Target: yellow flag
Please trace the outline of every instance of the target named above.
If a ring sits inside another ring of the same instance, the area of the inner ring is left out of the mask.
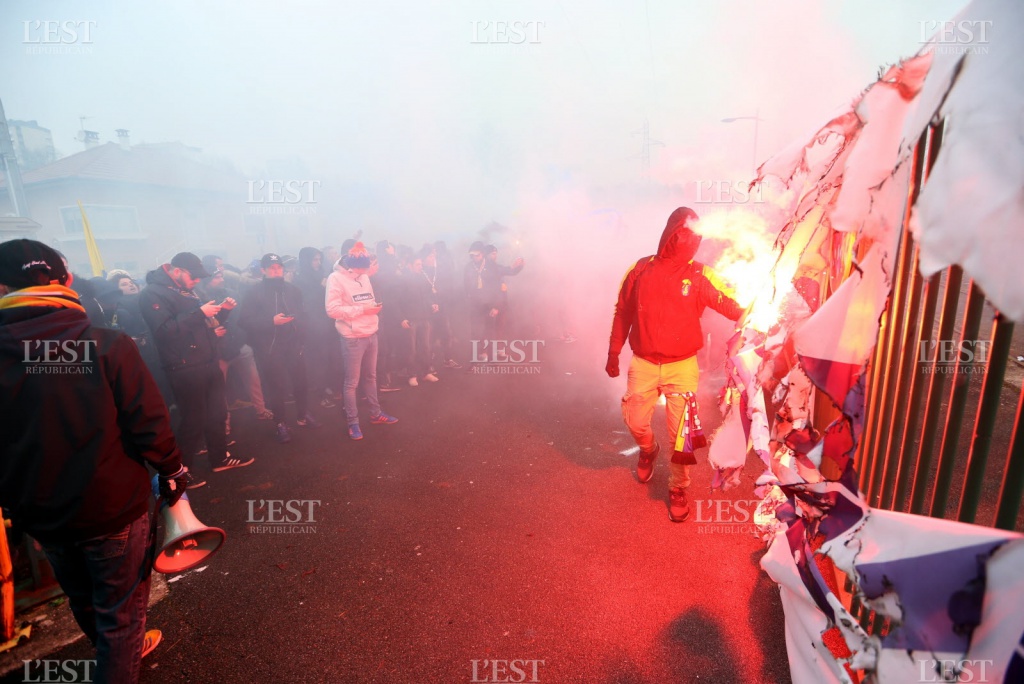
[[[93,276],[103,276],[105,272],[105,268],[98,247],[96,243],[87,217],[83,206],[80,200],[77,202],[81,212],[85,240]]]

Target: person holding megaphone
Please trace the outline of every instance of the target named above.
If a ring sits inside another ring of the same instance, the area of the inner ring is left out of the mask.
[[[159,631],[145,632],[152,562],[149,466],[158,473],[160,494],[171,504],[177,502],[191,480],[171,428],[167,407],[133,340],[121,331],[93,327],[71,285],[73,280],[57,252],[40,242],[23,239],[0,243],[0,457],[0,505],[16,527],[39,541],[69,602],[75,620],[97,649],[95,682],[132,683],[138,681],[141,657],[159,643]]]

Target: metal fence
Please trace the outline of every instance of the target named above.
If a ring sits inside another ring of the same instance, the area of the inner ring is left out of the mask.
[[[909,199],[888,306],[882,318],[878,341],[867,375],[865,429],[854,461],[860,476],[859,487],[872,507],[975,523],[1008,530],[1024,530],[1021,502],[1024,491],[1024,442],[1022,414],[1024,395],[1020,382],[1021,373],[1011,359],[1011,350],[1021,344],[1014,337],[1014,323],[992,308],[975,282],[956,265],[925,279],[918,270],[919,248],[907,227],[910,209],[942,146],[942,124],[928,129],[916,145]],[[981,338],[983,321],[990,332]]]

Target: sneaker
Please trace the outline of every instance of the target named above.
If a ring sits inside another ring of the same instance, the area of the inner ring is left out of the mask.
[[[196,475],[192,475],[191,481],[187,484],[186,489],[188,490],[197,489],[206,485],[207,481]]]
[[[326,408],[332,408],[337,405],[328,397],[324,397],[320,402],[321,407]]]
[[[243,461],[242,459],[233,457],[227,452],[225,459],[217,466],[213,468],[213,472],[220,472],[236,468],[248,466],[253,463],[255,459],[251,458]]]
[[[149,654],[158,646],[162,639],[162,631],[154,629],[145,632],[141,658],[145,658]]]
[[[226,447],[230,447],[236,444],[238,442],[234,439],[228,439],[225,445]]]
[[[428,373],[422,378],[426,381],[431,382],[438,382],[439,378],[433,373]]]
[[[317,428],[323,425],[318,421],[308,412],[307,412],[304,417],[296,421],[298,426],[305,427]]]
[[[411,386],[415,387],[419,385],[418,381],[416,377],[410,377],[408,383]]]
[[[391,392],[400,391],[401,388],[388,384],[379,387],[378,390],[380,392]]]
[[[348,427],[348,436],[353,440],[359,440],[363,439],[363,435],[360,428],[359,424],[350,424]]]
[[[637,475],[639,483],[647,483],[653,477],[653,464],[660,451],[660,446],[656,441],[654,450],[650,453],[646,453],[641,450],[638,458],[637,467]]]
[[[376,416],[370,418],[370,423],[380,425],[383,424],[393,424],[399,421],[394,417],[382,412]]]
[[[670,520],[674,522],[682,522],[687,519],[690,511],[687,496],[685,490],[681,489],[670,490],[669,513]]]
[[[286,443],[291,441],[290,431],[284,422],[277,423],[276,432],[276,440],[280,443]]]
[[[270,420],[274,418],[274,414],[270,411],[266,409],[257,412],[257,420]]]
[[[462,367],[462,365],[452,359],[447,359],[449,360],[444,361],[442,365],[445,368],[457,369]]]

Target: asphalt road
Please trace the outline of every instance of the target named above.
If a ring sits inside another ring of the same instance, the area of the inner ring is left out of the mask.
[[[550,343],[543,349],[537,375],[498,375],[445,369],[440,382],[382,395],[385,410],[401,420],[393,426],[363,425],[365,440],[349,441],[341,407],[315,410],[325,425],[317,430],[294,429],[290,445],[273,442],[271,426],[242,411],[234,413],[235,452],[258,458],[251,467],[208,476],[209,485],[190,494],[197,517],[228,532],[228,543],[202,570],[170,578],[170,595],[150,610],[149,626],[164,630],[164,643],[143,662],[143,682],[362,682],[455,683],[510,681],[623,683],[732,682],[789,682],[782,612],[777,587],[757,566],[765,548],[740,521],[761,468],[750,462],[740,491],[710,494],[710,473],[702,452],[690,491],[692,519],[679,525],[667,519],[667,467],[663,456],[649,485],[639,485],[634,474],[635,457],[620,453],[633,446],[617,409],[625,378],[611,380],[602,374],[603,359],[593,359],[579,345]],[[293,502],[303,517],[298,525],[255,532],[248,520],[265,520],[276,508],[266,500]],[[48,657],[61,660],[93,657],[83,639]],[[701,411],[706,429],[717,425],[713,396],[705,395]],[[666,439],[662,407],[654,416],[663,445]]]

